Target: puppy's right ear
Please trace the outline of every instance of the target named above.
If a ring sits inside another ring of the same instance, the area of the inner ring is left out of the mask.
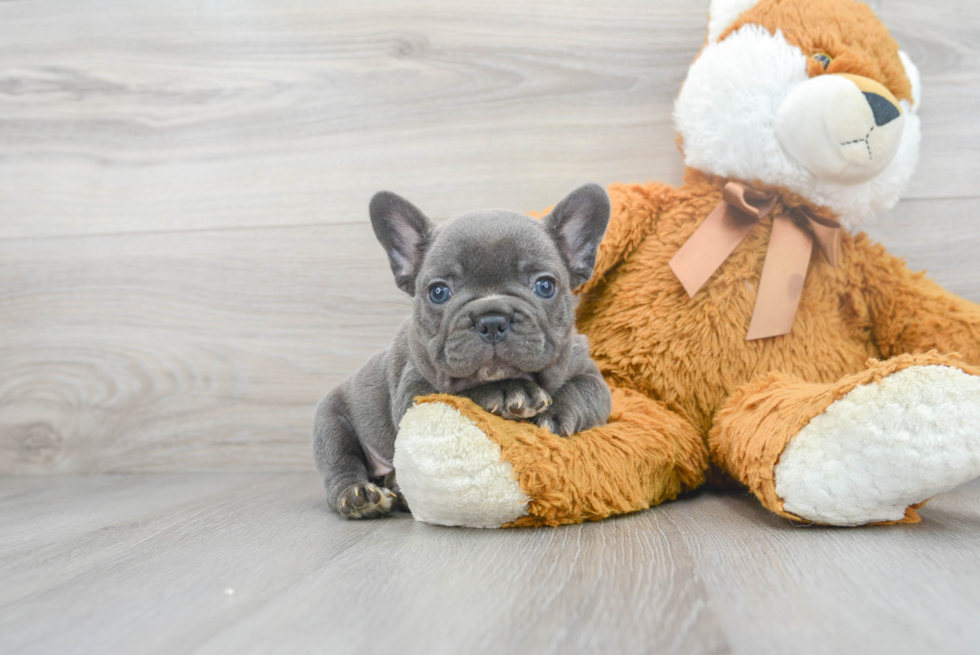
[[[377,238],[385,249],[398,287],[410,295],[414,295],[416,277],[433,230],[433,225],[430,220],[408,201],[393,193],[382,190],[373,196],[369,207],[371,222]]]

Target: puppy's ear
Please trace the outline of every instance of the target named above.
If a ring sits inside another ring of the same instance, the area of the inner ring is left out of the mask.
[[[596,184],[587,184],[575,190],[559,203],[542,222],[555,240],[568,266],[571,277],[571,284],[574,289],[589,280],[593,271],[599,245],[605,233],[609,221],[611,208],[608,196],[603,188]]]
[[[391,192],[381,191],[374,195],[369,206],[371,222],[377,238],[385,249],[398,287],[410,295],[414,295],[416,277],[433,230],[433,225],[430,220],[408,201]]]

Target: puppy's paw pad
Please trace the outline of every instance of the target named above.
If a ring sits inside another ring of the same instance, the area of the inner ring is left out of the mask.
[[[398,495],[389,489],[370,483],[359,483],[349,487],[340,494],[337,506],[338,510],[344,517],[354,519],[362,519],[378,518],[388,514],[397,503]]]

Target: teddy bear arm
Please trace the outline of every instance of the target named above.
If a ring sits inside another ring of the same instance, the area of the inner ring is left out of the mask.
[[[936,350],[942,353],[958,353],[965,362],[974,365],[980,364],[980,306],[947,291],[921,273],[912,273],[901,260],[885,255],[866,280],[866,296],[871,314],[876,342],[885,357]]]
[[[398,480],[416,520],[437,524],[476,527],[507,527],[577,523],[640,510],[671,499],[704,483],[709,457],[700,433],[685,419],[660,403],[634,391],[613,388],[610,422],[563,438],[529,422],[508,420],[486,412],[469,400],[458,396],[436,395],[421,399],[402,419],[394,457]]]

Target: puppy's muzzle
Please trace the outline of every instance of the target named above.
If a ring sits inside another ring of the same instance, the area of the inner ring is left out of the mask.
[[[478,317],[474,321],[474,328],[484,342],[495,344],[503,341],[510,330],[511,324],[511,318],[502,314],[496,313],[489,313]]]

